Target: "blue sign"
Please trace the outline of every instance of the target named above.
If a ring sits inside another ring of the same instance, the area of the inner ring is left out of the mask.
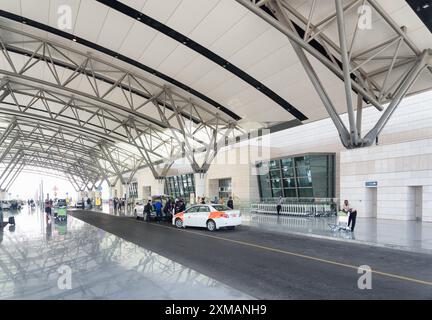
[[[366,181],[365,183],[365,187],[377,187],[378,184],[377,181]]]

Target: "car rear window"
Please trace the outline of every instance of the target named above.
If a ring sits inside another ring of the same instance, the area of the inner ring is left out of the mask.
[[[233,210],[228,207],[224,205],[213,205],[214,209],[218,211],[226,211]]]

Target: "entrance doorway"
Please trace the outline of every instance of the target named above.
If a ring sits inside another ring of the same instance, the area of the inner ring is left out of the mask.
[[[420,221],[422,221],[422,199],[423,187],[421,186],[415,186],[414,188],[413,186],[414,192],[414,214],[415,220]]]
[[[377,218],[377,188],[375,187],[368,187],[367,190],[367,205],[366,207],[367,211],[365,214],[365,215],[373,218]]]

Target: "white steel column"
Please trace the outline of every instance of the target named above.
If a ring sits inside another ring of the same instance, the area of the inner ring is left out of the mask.
[[[196,199],[199,197],[203,197],[203,196],[207,198],[206,182],[207,174],[200,173],[196,173],[194,174],[195,186],[195,190],[196,192],[195,197]]]

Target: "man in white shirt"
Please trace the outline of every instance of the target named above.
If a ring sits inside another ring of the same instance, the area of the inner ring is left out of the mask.
[[[280,196],[278,201],[277,204],[277,213],[278,217],[280,215],[281,207],[281,206],[283,202],[283,198]]]
[[[355,228],[357,212],[354,208],[350,207],[349,202],[348,200],[344,200],[344,204],[342,210],[344,212],[349,213],[348,224],[349,227],[350,225],[351,232],[354,232],[354,228]]]

